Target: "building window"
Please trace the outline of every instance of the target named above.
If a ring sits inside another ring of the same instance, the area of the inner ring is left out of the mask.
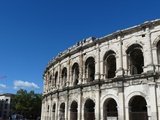
[[[8,107],[8,104],[5,104],[5,109],[9,108]]]

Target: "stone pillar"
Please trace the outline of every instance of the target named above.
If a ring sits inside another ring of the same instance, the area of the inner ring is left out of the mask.
[[[158,109],[157,107],[158,111],[158,120],[160,120],[160,93],[159,95],[160,91],[160,84],[157,84],[157,89],[156,87],[157,92],[156,97],[157,95],[157,101]]]
[[[153,58],[151,44],[151,39],[150,30],[147,26],[146,31],[146,38],[144,50],[143,55],[144,53],[144,72],[151,72],[149,71],[153,72],[154,70],[153,62]]]
[[[87,83],[86,82],[86,75],[85,68],[86,70],[85,66],[86,68],[85,63],[85,62],[83,62],[83,84]]]
[[[58,120],[58,116],[59,106],[59,96],[60,95],[56,94],[57,98],[56,97],[56,102],[55,115],[55,120]]]
[[[99,80],[100,78],[100,52],[99,43],[97,43],[96,46],[97,50],[96,51],[96,55],[95,68],[95,80]]]
[[[61,90],[63,86],[63,82],[62,73],[58,74],[60,75],[60,79],[59,77],[60,81],[59,87]]]
[[[49,101],[49,120],[52,120],[52,98],[50,94]]]
[[[152,48],[152,52],[154,60],[153,58],[153,62],[155,66],[154,66],[156,71],[158,71],[159,70],[158,63],[159,65],[158,60],[157,53],[158,55],[157,51],[157,47],[153,47],[155,48]]]
[[[99,62],[100,66],[100,79],[103,80],[105,79],[104,74],[104,69],[103,71],[104,67],[103,58],[100,57],[100,62],[99,60],[100,64]]]
[[[72,69],[70,69],[70,81],[69,85],[72,86],[73,84],[72,85],[73,81],[73,78]]]
[[[41,115],[41,120],[45,120],[44,117],[45,104],[44,97],[42,101],[42,102]]]
[[[118,109],[118,120],[125,120],[125,116],[124,105],[124,93],[123,92],[119,92],[118,94],[118,98],[119,104],[117,111]],[[129,119],[128,118],[128,120],[129,120]]]
[[[79,60],[79,80],[78,84],[80,84],[84,81],[82,80],[83,78],[83,58],[82,51],[80,51]]]
[[[82,120],[84,120],[84,113],[85,111],[83,106],[81,112],[82,110]]]
[[[120,36],[118,36],[118,55],[116,55],[116,69],[117,67],[116,72],[116,76],[123,76],[123,64],[122,59],[123,61],[122,56],[122,41]]]
[[[100,120],[104,120],[104,111],[102,106],[100,109],[100,114],[101,112],[100,116]]]
[[[71,116],[70,117],[71,111],[71,109],[69,105],[68,107],[68,120],[70,120]]]
[[[128,70],[128,62],[127,58],[128,60],[127,55],[124,51],[122,58],[123,56],[123,63],[124,75],[128,75],[130,72]]]
[[[129,113],[130,115],[130,108],[131,107],[127,106],[125,108],[125,114],[126,112],[125,117],[126,119],[124,120],[129,120],[129,115],[130,117]]]
[[[68,120],[68,97],[65,103],[65,120]]]
[[[70,75],[70,57],[68,57],[67,70],[67,77],[66,86],[69,86],[70,81],[71,83],[70,77],[71,73]]]
[[[47,77],[46,81],[47,85],[46,86],[46,90],[48,94],[49,88],[49,84],[48,73],[47,75],[46,79]]]
[[[61,88],[61,66],[59,61],[58,66],[58,89]]]
[[[149,105],[145,106],[147,107],[147,110],[148,120],[151,120],[151,106],[147,106]]]
[[[44,120],[46,120],[47,112],[47,106],[46,108],[47,104],[47,98],[45,96],[44,101],[44,111],[43,109]]]
[[[45,77],[43,83],[44,81],[43,85],[44,83],[43,92],[46,93],[46,80]]]
[[[53,69],[50,74],[50,76],[52,76],[50,80],[51,81],[50,84],[50,90],[54,89],[53,88],[53,81],[54,83],[53,78]]]
[[[150,101],[151,105],[150,104],[151,108],[151,114],[150,112],[151,116],[151,119],[153,120],[157,120],[158,117],[157,112],[158,114],[157,105],[157,101],[156,90],[156,86],[155,82],[152,81],[148,83],[149,89],[149,94],[150,92],[149,97]],[[148,78],[152,80],[155,78]]]
[[[79,93],[78,104],[78,120],[81,120],[82,110],[81,112],[82,106],[82,93],[81,89],[79,89]]]
[[[75,75],[76,73],[74,68],[73,73],[73,78],[72,85],[74,85],[75,81]]]
[[[96,119],[94,120],[100,120],[100,92],[98,88],[96,92],[97,96],[96,94],[97,97],[94,99],[96,99],[95,108],[95,117]]]

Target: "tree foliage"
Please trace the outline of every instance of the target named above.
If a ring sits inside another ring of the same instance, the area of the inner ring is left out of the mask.
[[[16,113],[21,114],[25,117],[30,118],[34,118],[40,115],[41,111],[41,106],[42,96],[41,94],[37,94],[33,91],[27,92],[27,91],[23,89],[19,89],[21,90],[18,90],[16,94],[14,95],[13,100],[12,110]]]

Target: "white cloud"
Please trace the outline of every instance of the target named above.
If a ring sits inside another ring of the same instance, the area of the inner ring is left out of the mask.
[[[21,89],[26,88],[30,88],[39,89],[39,86],[32,82],[24,81],[19,80],[15,80],[14,83],[14,89],[16,89],[23,88]]]
[[[0,88],[7,88],[7,86],[3,84],[0,84]]]

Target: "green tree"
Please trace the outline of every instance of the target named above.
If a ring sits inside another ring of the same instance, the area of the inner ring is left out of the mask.
[[[21,90],[18,90],[16,94],[14,95],[13,100],[12,109],[14,112],[15,113],[22,114],[24,117],[29,118],[35,118],[40,115],[41,111],[41,106],[42,96],[41,94],[37,94],[33,91],[27,92],[27,91],[23,89],[19,89]]]

